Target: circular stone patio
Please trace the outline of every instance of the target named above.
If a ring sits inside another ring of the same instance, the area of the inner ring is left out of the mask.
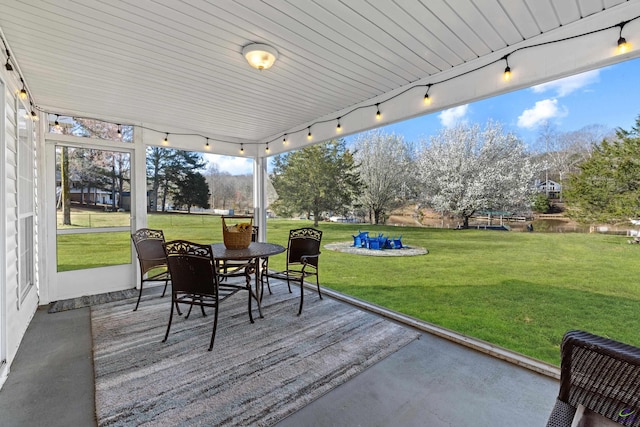
[[[336,243],[327,244],[323,246],[328,250],[353,254],[371,256],[387,256],[391,257],[404,256],[415,256],[428,254],[428,249],[420,247],[408,246],[398,249],[387,249],[379,250],[354,247],[352,242],[338,242]]]

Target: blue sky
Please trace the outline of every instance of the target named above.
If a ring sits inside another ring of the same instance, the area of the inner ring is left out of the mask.
[[[640,113],[640,84],[637,79],[640,74],[640,58],[610,66],[488,99],[382,127],[385,132],[403,135],[405,140],[417,142],[439,133],[442,128],[452,126],[460,122],[485,124],[489,120],[501,122],[506,129],[516,134],[526,143],[532,146],[536,143],[540,124],[548,121],[560,132],[578,130],[589,125],[602,125],[613,129],[618,128],[631,129]],[[252,160],[235,157],[206,155],[209,160],[218,164],[219,170],[235,174],[252,174]],[[349,141],[358,135],[347,137]]]

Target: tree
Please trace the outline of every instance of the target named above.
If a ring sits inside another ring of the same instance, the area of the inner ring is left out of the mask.
[[[357,168],[362,184],[362,191],[359,198],[360,202],[369,212],[369,217],[373,216],[374,223],[379,224],[383,219],[386,212],[398,206],[407,199],[407,189],[411,187],[412,175],[412,151],[410,145],[405,142],[402,137],[394,134],[387,134],[380,130],[376,130],[359,135],[355,142],[355,159],[358,164]]]
[[[161,210],[165,212],[168,196],[177,189],[177,185],[185,176],[189,172],[203,168],[207,164],[201,153],[190,152],[159,147],[149,147],[147,150],[147,177],[151,185],[152,195],[150,211],[158,211],[158,200],[161,196]]]
[[[198,206],[207,209],[210,207],[209,202],[209,187],[204,176],[198,172],[187,172],[181,181],[179,181],[176,186],[176,190],[173,195],[174,203],[178,206],[186,206],[188,214],[189,212],[190,214],[192,206]]]
[[[569,216],[583,223],[614,222],[628,218],[637,218],[640,214],[640,141],[640,115],[634,127],[629,131],[618,128],[616,132],[616,138],[612,140],[604,139],[599,146],[595,147],[590,157],[579,165],[579,172],[570,174],[565,192],[565,200],[569,208],[567,212]]]
[[[456,214],[462,218],[464,227],[468,226],[469,218],[478,210],[529,209],[533,192],[533,178],[536,167],[525,150],[524,144],[513,134],[504,132],[500,124],[493,122],[488,122],[483,130],[476,124],[471,126],[463,124],[443,130],[424,144],[417,162],[417,172],[422,186],[424,199],[436,210]]]
[[[351,205],[359,186],[359,182],[355,169],[355,164],[352,153],[347,149],[344,140],[340,139],[318,144],[285,154],[274,156],[274,166],[271,178],[279,199],[273,208],[280,212],[295,213],[305,212],[309,218],[313,214],[314,226],[318,226],[318,220],[323,212],[340,211]]]

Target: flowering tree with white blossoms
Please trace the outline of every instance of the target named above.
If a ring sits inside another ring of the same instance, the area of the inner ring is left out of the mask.
[[[464,227],[468,227],[469,218],[478,210],[503,210],[527,208],[531,207],[531,197],[534,191],[533,181],[537,167],[527,152],[523,143],[514,134],[505,132],[499,123],[489,121],[483,129],[477,124],[470,125],[460,124],[455,127],[443,129],[438,135],[431,137],[429,142],[423,141],[417,164],[417,174],[422,186],[423,196],[429,205],[437,211],[452,213],[462,218]]]
[[[382,222],[386,212],[400,205],[413,196],[414,182],[412,178],[413,151],[410,144],[406,143],[401,135],[388,134],[380,130],[374,130],[359,135],[354,143],[355,151],[354,157],[358,165],[357,169],[362,183],[362,189],[358,201],[369,213],[370,218],[376,224]]]

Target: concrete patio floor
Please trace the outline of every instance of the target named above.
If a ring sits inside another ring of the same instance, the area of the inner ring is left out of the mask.
[[[423,331],[420,338],[278,423],[279,427],[298,426],[520,426],[544,426],[555,402],[559,387],[557,380]],[[30,325],[0,395],[0,427],[47,426],[96,426],[94,410],[94,390],[90,309],[84,308],[49,314],[46,307],[40,307]]]

